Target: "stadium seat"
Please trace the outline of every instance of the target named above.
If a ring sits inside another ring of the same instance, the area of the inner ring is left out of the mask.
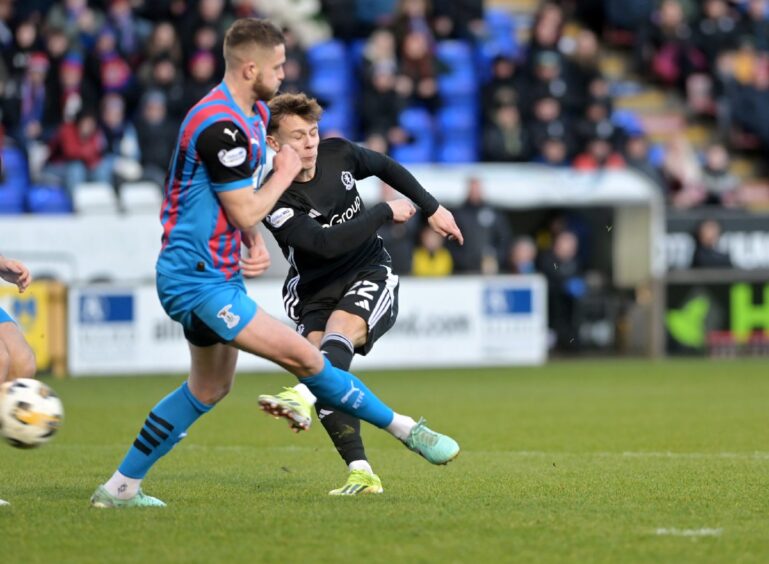
[[[449,68],[451,74],[467,70],[472,71],[474,62],[472,49],[469,43],[457,40],[446,40],[438,42],[436,49],[436,55],[439,60]]]
[[[113,187],[109,183],[93,182],[85,182],[74,187],[73,194],[73,204],[76,212],[82,214],[118,214],[118,200]]]
[[[310,47],[307,52],[307,57],[310,64],[313,68],[335,69],[346,70],[349,66],[347,49],[344,43],[338,40],[332,40],[318,43]]]
[[[642,135],[644,131],[643,125],[638,115],[631,110],[625,109],[615,109],[611,116],[611,120],[614,125],[624,130],[629,136]]]
[[[149,213],[154,214],[158,214],[161,207],[162,199],[161,188],[154,182],[148,181],[127,182],[120,186],[119,193],[119,198],[120,208],[125,212],[131,214]]]
[[[423,140],[418,140],[413,143],[394,146],[391,151],[392,158],[402,164],[419,163],[431,162],[433,160],[434,144],[432,138],[427,138]]]
[[[437,150],[437,161],[444,163],[469,163],[476,162],[478,158],[477,149],[475,141],[471,139],[464,139],[460,140],[452,140],[441,144]]]
[[[62,187],[45,185],[37,186],[32,185],[26,196],[26,203],[28,211],[35,214],[67,214],[72,213],[72,203],[66,191]]]
[[[25,190],[20,189],[18,186],[10,186],[3,184],[5,185],[0,185],[0,214],[20,214],[24,212],[24,198]]]
[[[487,8],[484,12],[484,19],[489,35],[493,36],[512,35],[515,29],[515,25],[514,20],[510,12],[501,9]]]
[[[437,116],[437,121],[439,132],[443,135],[449,134],[460,135],[470,135],[476,132],[478,118],[473,106],[449,106],[440,109]]]
[[[22,150],[16,147],[9,146],[2,149],[2,165],[6,181],[23,183],[26,187],[29,181],[29,174],[27,160]]]

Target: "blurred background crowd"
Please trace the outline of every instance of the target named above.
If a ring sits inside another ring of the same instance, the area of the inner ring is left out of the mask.
[[[3,170],[0,198],[0,213],[73,213],[73,202],[84,186],[109,185],[117,203],[124,186],[139,184],[159,194],[181,120],[189,108],[222,78],[222,35],[236,16],[268,17],[283,27],[287,38],[286,79],[281,90],[310,92],[325,106],[322,136],[343,135],[404,163],[532,162],[584,171],[633,168],[655,182],[671,210],[706,207],[757,208],[769,206],[766,163],[769,150],[769,0],[303,0],[0,0],[0,76]],[[454,210],[468,243],[462,248],[450,248],[417,222],[382,230],[399,274],[441,276],[457,273],[543,272],[562,299],[552,302],[555,315],[571,320],[570,303],[584,295],[589,283],[585,224],[566,214],[547,214],[540,226],[524,231],[512,228],[510,215],[485,203],[481,181],[468,177],[465,203]],[[707,266],[724,258],[704,252]],[[713,228],[704,227],[700,239],[712,240]]]

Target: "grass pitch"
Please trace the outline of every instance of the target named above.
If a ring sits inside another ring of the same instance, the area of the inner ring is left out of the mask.
[[[347,473],[320,425],[297,437],[283,424],[256,411],[256,395],[290,383],[288,376],[240,376],[232,394],[192,428],[189,436],[151,471],[144,488],[170,505],[162,510],[100,511],[88,507],[88,496],[116,467],[152,405],[181,381],[180,376],[52,381],[66,405],[66,424],[53,443],[35,451],[20,451],[0,445],[0,496],[13,504],[0,510],[0,562],[298,562],[739,562],[769,562],[769,368],[766,362],[671,361],[662,363],[606,361],[550,364],[541,368],[362,374],[368,384],[399,411],[427,417],[432,427],[453,434],[464,448],[461,456],[447,467],[433,467],[381,432],[367,426],[364,432],[371,461],[383,480],[385,495],[356,498],[330,498],[325,492],[341,484]]]

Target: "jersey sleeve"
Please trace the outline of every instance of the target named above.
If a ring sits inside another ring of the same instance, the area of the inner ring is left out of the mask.
[[[370,150],[348,141],[344,141],[354,168],[353,174],[357,180],[372,176],[376,176],[391,186],[397,191],[412,200],[422,211],[427,218],[433,215],[439,206],[438,202],[416,179],[407,169],[386,155]]]
[[[206,127],[199,135],[196,144],[198,154],[208,173],[213,189],[218,192],[244,188],[252,185],[252,176],[253,172],[248,157],[249,141],[240,128],[233,121],[218,121]]]
[[[384,202],[367,209],[352,220],[327,227],[322,226],[305,212],[284,202],[280,202],[264,220],[264,224],[281,245],[289,246],[326,259],[334,258],[356,249],[369,237],[375,234],[379,228],[392,219],[392,209]]]

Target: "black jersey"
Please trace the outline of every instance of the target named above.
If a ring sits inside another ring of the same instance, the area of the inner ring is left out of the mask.
[[[290,266],[284,287],[284,297],[299,301],[308,299],[330,284],[353,279],[360,269],[373,264],[388,264],[390,259],[376,231],[392,219],[392,209],[384,202],[367,209],[359,196],[355,180],[377,176],[414,201],[428,217],[438,209],[438,202],[425,191],[408,171],[390,158],[340,138],[333,138],[320,141],[315,176],[308,182],[295,182],[286,190],[264,222],[279,244]]]

